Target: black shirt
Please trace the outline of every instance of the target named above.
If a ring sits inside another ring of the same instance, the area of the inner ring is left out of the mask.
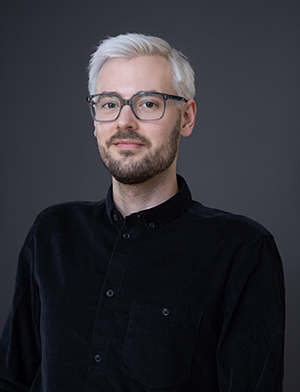
[[[247,218],[208,208],[192,200],[189,189],[182,178],[178,177],[180,190],[173,198],[151,209],[132,214],[124,219],[113,205],[110,188],[106,199],[98,203],[86,202],[69,203],[49,207],[38,216],[27,238],[20,254],[13,305],[2,336],[0,350],[0,391],[65,392],[83,392],[186,391],[209,392],[282,391],[284,312],[284,295],[282,265],[272,236],[265,228]]]

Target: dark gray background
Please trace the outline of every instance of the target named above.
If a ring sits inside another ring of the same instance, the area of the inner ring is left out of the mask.
[[[0,11],[1,47],[1,139],[0,143],[1,181],[0,329],[2,329],[12,298],[17,257],[25,236],[37,213],[48,205],[71,200],[99,200],[105,196],[110,179],[99,159],[85,97],[87,93],[86,82],[86,68],[90,55],[98,41],[106,36],[127,32],[141,32],[161,36],[188,56],[196,72],[198,117],[194,133],[190,138],[182,140],[178,170],[188,181],[194,198],[207,205],[247,215],[265,225],[275,236],[285,267],[287,298],[286,368],[285,392],[300,390],[299,373],[300,327],[299,304],[300,300],[299,231],[299,156],[299,74],[300,64],[299,43],[300,0],[216,1],[212,0],[172,1],[77,1],[73,0],[1,1]]]

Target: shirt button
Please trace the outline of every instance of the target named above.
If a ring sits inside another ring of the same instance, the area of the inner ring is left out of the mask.
[[[155,224],[153,223],[149,223],[149,226],[152,230],[155,226]]]
[[[106,296],[110,298],[111,297],[114,295],[114,291],[112,289],[108,289],[106,292]]]
[[[100,363],[102,360],[101,356],[98,354],[97,353],[94,357],[94,361],[97,363]]]
[[[115,221],[118,221],[119,218],[117,214],[114,214],[113,217]]]
[[[123,238],[127,240],[128,239],[131,237],[129,233],[124,233],[123,236]]]
[[[163,316],[168,316],[170,312],[169,311],[167,308],[163,308],[162,311]]]

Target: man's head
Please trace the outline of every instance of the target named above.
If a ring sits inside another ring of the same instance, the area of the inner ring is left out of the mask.
[[[90,106],[94,120],[95,132],[102,161],[116,181],[126,184],[140,184],[160,175],[176,176],[176,162],[179,140],[180,136],[189,136],[192,131],[195,119],[196,107],[192,97],[194,93],[194,81],[193,72],[186,59],[173,49],[164,41],[154,37],[146,37],[142,35],[131,34],[105,40],[92,57],[90,68],[90,90],[93,94],[89,98]],[[173,67],[170,60],[172,56],[177,58]],[[120,43],[127,40],[127,46]],[[139,38],[136,43],[133,37]],[[169,56],[165,55],[168,48]]]
[[[107,60],[117,58],[129,59],[141,56],[149,56],[158,55],[167,59],[170,65],[171,75],[171,80],[175,91],[178,95],[188,99],[194,98],[195,94],[195,86],[193,69],[184,55],[172,47],[163,39],[156,37],[133,33],[119,35],[115,37],[111,37],[101,41],[97,49],[92,56],[89,65],[89,91],[90,95],[97,93],[96,88],[96,82],[98,74],[103,65]]]

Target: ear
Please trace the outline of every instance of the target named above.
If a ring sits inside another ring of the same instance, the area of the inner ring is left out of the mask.
[[[195,124],[196,114],[197,109],[196,106],[194,99],[189,99],[185,104],[182,110],[182,119],[181,136],[186,137],[190,136],[193,130]]]

